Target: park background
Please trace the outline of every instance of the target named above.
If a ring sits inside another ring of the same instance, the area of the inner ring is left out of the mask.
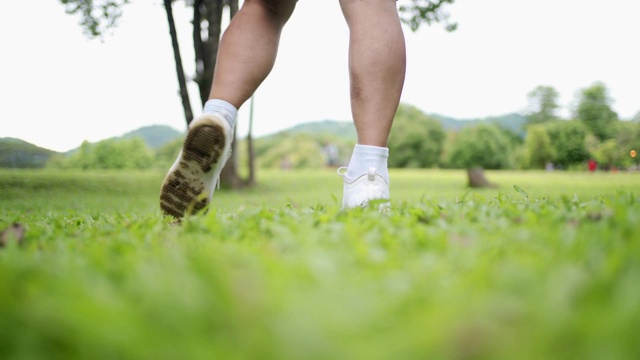
[[[400,112],[390,140],[392,167],[461,168],[479,166],[490,169],[585,168],[589,160],[597,161],[600,169],[629,169],[638,164],[631,155],[638,149],[639,77],[633,54],[633,34],[640,32],[631,14],[637,13],[637,2],[620,0],[604,3],[596,1],[510,1],[488,0],[444,3],[444,21],[413,30],[406,26],[408,57],[407,79]],[[114,28],[99,27],[100,35],[95,37],[80,24],[81,14],[64,14],[74,6],[44,1],[28,26],[3,11],[2,27],[21,29],[8,38],[6,65],[1,68],[3,97],[10,100],[0,110],[2,146],[1,166],[20,167],[43,166],[53,154],[50,166],[66,168],[165,168],[179,146],[178,134],[187,127],[179,96],[166,16],[161,2],[134,1],[122,6],[122,15]],[[297,12],[284,31],[280,55],[273,72],[250,103],[242,107],[238,122],[238,139],[246,139],[250,121],[257,166],[302,168],[345,163],[355,138],[348,108],[347,31],[337,3],[312,0],[298,3]],[[172,5],[193,114],[199,113],[198,88],[192,78],[196,70],[190,20],[193,15],[188,4],[179,1]],[[114,138],[139,134],[145,143],[119,145],[125,149],[113,150]],[[246,145],[237,147],[234,161],[242,172],[247,163]],[[34,116],[24,121],[34,106],[45,110],[48,116]],[[20,139],[58,153],[39,151],[12,139]],[[139,158],[108,159],[133,149]],[[14,12],[20,12],[27,3],[15,3]],[[29,90],[35,85],[41,90],[35,98]],[[223,14],[222,29],[229,17],[228,8]],[[337,150],[339,159],[325,159]],[[41,45],[27,48],[26,42]],[[455,24],[455,31],[445,31]]]
[[[424,25],[415,33],[405,26],[408,54],[407,78],[402,101],[428,114],[438,114],[458,119],[475,119],[523,112],[528,108],[527,93],[539,85],[547,85],[559,90],[558,113],[564,119],[571,117],[579,91],[599,81],[607,85],[613,100],[611,106],[621,119],[630,121],[640,110],[638,103],[640,73],[637,69],[637,51],[633,45],[640,26],[635,17],[640,3],[632,0],[567,0],[555,1],[459,0],[444,7],[458,27],[454,32],[447,32],[443,24]],[[67,15],[59,1],[37,0],[33,2],[10,2],[0,14],[0,29],[4,35],[3,65],[0,69],[0,94],[5,101],[0,109],[0,137],[18,138],[48,149],[65,152],[78,147],[85,140],[93,143],[151,125],[167,125],[182,132],[186,128],[180,98],[167,20],[161,0],[133,1],[126,6],[117,27],[100,38],[92,39],[83,32],[79,15]],[[274,133],[302,123],[328,119],[350,121],[347,62],[347,29],[336,0],[305,0],[298,3],[295,15],[284,30],[279,56],[272,74],[256,95],[253,136],[258,137]],[[189,79],[196,72],[190,24],[193,13],[183,1],[176,1],[173,7],[185,72]],[[249,104],[241,109],[238,126],[241,139],[248,131]],[[192,107],[196,116],[201,109],[195,83],[189,82]],[[28,22],[14,14],[29,14]]]
[[[269,131],[255,133],[256,182],[251,186],[217,191],[208,212],[185,219],[180,225],[161,215],[158,204],[159,186],[183,139],[185,123],[177,96],[173,64],[163,67],[152,48],[139,46],[162,31],[127,20],[102,42],[84,38],[75,18],[62,13],[58,2],[42,2],[27,26],[23,18],[0,11],[0,26],[19,23],[32,43],[15,33],[7,42],[16,56],[3,58],[3,105],[1,114],[0,169],[0,356],[4,359],[149,359],[342,359],[635,359],[640,352],[637,329],[640,322],[640,209],[638,160],[637,78],[632,55],[635,1],[541,1],[535,2],[457,1],[449,10],[460,29],[446,34],[438,23],[416,34],[443,33],[446,48],[435,41],[421,43],[430,56],[410,66],[406,96],[397,114],[391,140],[391,210],[381,214],[375,207],[343,211],[340,207],[342,181],[334,169],[348,157],[356,137],[347,112],[317,113],[300,99],[306,117],[285,116],[296,123],[279,122],[278,112],[269,115],[267,93],[257,95],[255,116]],[[469,34],[468,9],[494,37],[475,29],[486,41],[463,47],[474,52],[445,56],[459,34]],[[124,48],[127,55],[116,61],[109,47],[127,30],[142,29],[148,36],[129,35],[136,45]],[[490,187],[469,189],[464,168],[484,167]],[[248,139],[240,132],[236,151],[241,177],[248,177]],[[146,19],[164,19],[159,2],[132,2]],[[303,9],[320,11],[329,1],[300,0],[300,22],[319,20]],[[64,47],[57,33],[61,26],[87,51]],[[546,30],[559,40],[539,57],[522,49],[543,49]],[[324,86],[311,99],[346,98],[346,94]],[[563,64],[556,74],[532,65],[541,59],[547,64]],[[281,75],[291,69],[283,63],[275,71],[275,84],[292,79]],[[521,22],[533,29],[528,38],[515,31]],[[34,8],[34,2],[12,2],[13,9]],[[499,68],[518,63],[508,71],[487,70],[492,62]],[[134,76],[117,64],[137,64]],[[494,56],[507,43],[511,56]],[[306,73],[326,77],[340,70]],[[51,151],[46,139],[63,141]],[[428,69],[427,76],[416,76],[415,68]],[[437,84],[440,76],[456,86]],[[160,42],[171,59],[166,37]],[[494,105],[484,112],[473,104]],[[32,86],[46,95],[33,96]],[[57,26],[42,27],[54,18]]]

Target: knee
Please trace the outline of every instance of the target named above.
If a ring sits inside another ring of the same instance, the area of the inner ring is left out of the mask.
[[[245,0],[243,6],[257,6],[261,8],[267,15],[276,21],[281,25],[285,24],[293,13],[297,0]]]

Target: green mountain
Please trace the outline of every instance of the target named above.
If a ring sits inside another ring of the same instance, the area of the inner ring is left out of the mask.
[[[149,126],[145,126],[129,132],[117,137],[114,137],[98,141],[125,139],[138,138],[142,139],[148,147],[154,150],[158,150],[165,145],[178,138],[184,136],[184,134],[169,126],[163,125],[151,125]],[[65,155],[70,155],[76,152],[81,147],[77,147],[66,152]]]
[[[331,135],[342,139],[355,141],[357,137],[355,128],[352,122],[329,120],[324,120],[320,121],[310,122],[296,125],[290,128],[269,136],[274,136],[282,134],[296,134],[323,135]]]
[[[39,168],[44,166],[51,156],[57,154],[56,152],[51,150],[42,148],[22,140],[14,138],[0,138],[0,168]]]
[[[153,125],[149,126],[146,126],[127,133],[118,138],[125,139],[138,137],[145,141],[148,146],[153,149],[157,149],[183,135],[184,134],[169,126],[163,125]]]
[[[516,134],[523,134],[527,118],[517,113],[504,114],[505,115],[482,118],[470,119],[459,119],[438,114],[429,114],[429,116],[442,123],[444,131],[457,130],[470,126],[475,126],[481,123],[493,123]],[[352,122],[344,121],[324,120],[299,124],[277,133],[265,136],[270,137],[286,134],[295,135],[293,134],[325,135],[329,135],[348,140],[356,140],[357,138],[355,127]]]
[[[454,130],[458,130],[470,126],[475,126],[483,122],[494,123],[501,127],[511,131],[514,133],[519,134],[523,133],[527,119],[522,115],[515,113],[511,113],[500,116],[494,116],[485,118],[469,119],[458,119],[437,114],[428,114],[433,118],[441,122],[445,131]]]
[[[341,147],[348,149],[351,143],[355,143],[357,136],[353,123],[349,121],[324,120],[299,124],[274,134],[264,136],[257,140],[270,144],[270,139],[303,135],[308,135],[316,145],[321,148],[330,139],[334,138]],[[0,138],[0,167],[23,168],[32,168],[43,167],[51,156],[58,153],[15,138]],[[523,134],[526,118],[516,113],[500,116],[477,119],[458,119],[437,114],[428,115],[442,123],[445,131],[457,130],[467,126],[474,126],[482,122],[489,122],[494,123],[517,134]],[[159,149],[164,145],[184,135],[185,134],[169,126],[161,125],[152,125],[137,129],[118,137],[123,139],[139,137],[152,149]],[[65,154],[70,154],[78,149],[74,149]]]

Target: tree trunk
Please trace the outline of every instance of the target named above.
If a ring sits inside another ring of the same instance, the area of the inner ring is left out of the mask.
[[[497,188],[497,185],[489,182],[485,177],[483,168],[473,168],[467,169],[468,181],[468,186],[472,188]]]
[[[252,96],[250,103],[250,108],[249,129],[247,137],[248,162],[249,172],[246,182],[247,186],[252,186],[256,184],[255,175],[255,153],[252,134],[253,123],[254,107],[254,96]]]
[[[203,14],[206,10],[204,0],[194,0],[193,7],[193,40],[195,58],[196,72],[194,80],[198,86],[201,102],[206,102],[202,98],[202,94],[205,94],[208,90],[204,88],[204,73],[206,66],[210,61],[206,55],[205,43],[202,37],[202,30]]]
[[[201,102],[204,105],[208,99],[211,87],[216,62],[221,33],[222,10],[224,5],[223,0],[195,0],[193,7],[194,11],[193,30],[193,37],[196,62],[196,75],[194,80],[198,84]],[[204,25],[207,29],[202,29]]]
[[[182,63],[178,40],[177,33],[172,10],[172,0],[164,0],[164,6],[166,11],[174,56],[179,86],[179,92],[181,99],[187,127],[193,118],[193,114],[187,89],[185,74]]]
[[[225,0],[225,5],[228,5],[230,9],[230,18],[233,18],[237,12],[239,8],[238,4],[238,0]]]

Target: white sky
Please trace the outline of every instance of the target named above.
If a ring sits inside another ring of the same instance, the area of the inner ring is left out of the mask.
[[[402,100],[425,111],[461,118],[474,118],[521,111],[527,106],[527,93],[538,85],[552,85],[560,92],[563,115],[568,116],[577,91],[597,81],[604,81],[615,101],[613,106],[622,118],[630,118],[640,110],[640,51],[638,47],[640,32],[640,0],[457,0],[448,10],[459,25],[457,32],[447,33],[440,24],[422,28],[415,34],[405,28],[408,51],[407,78]],[[121,134],[145,125],[166,124],[182,131],[185,127],[165,13],[160,0],[132,0],[114,34],[102,41],[86,39],[78,24],[78,18],[67,15],[57,0],[6,1],[0,12],[0,36],[2,47],[0,64],[0,137],[17,137],[50,149],[64,151],[77,147],[83,140],[96,141]],[[278,60],[272,74],[256,94],[254,134],[258,136],[277,131],[298,123],[325,119],[350,120],[347,63],[347,32],[337,0],[300,0],[296,12],[285,29]],[[189,13],[179,1],[175,7],[184,65],[189,74],[193,72],[193,58],[190,41]],[[241,109],[239,120],[240,136],[247,130],[248,104]],[[196,88],[191,84],[191,98],[196,116],[201,109]]]

